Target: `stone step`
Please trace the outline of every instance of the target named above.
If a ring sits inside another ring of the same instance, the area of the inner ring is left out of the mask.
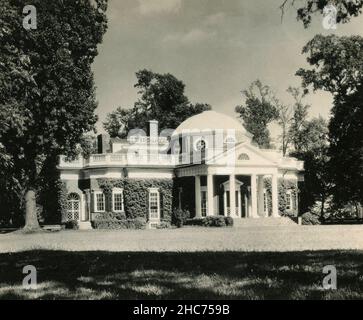
[[[234,226],[239,227],[260,226],[293,226],[293,225],[297,226],[297,223],[287,217],[277,217],[279,218],[271,217],[260,217],[258,218],[234,218]]]
[[[91,222],[87,221],[81,221],[83,222],[79,222],[79,230],[91,230],[92,228]]]

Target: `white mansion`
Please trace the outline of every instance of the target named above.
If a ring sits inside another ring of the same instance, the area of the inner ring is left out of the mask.
[[[156,223],[170,215],[169,211],[176,207],[188,209],[193,217],[221,215],[237,218],[254,218],[267,216],[280,217],[280,204],[279,185],[284,179],[297,188],[286,189],[283,198],[284,210],[298,212],[297,183],[303,179],[303,162],[291,157],[283,157],[280,151],[259,148],[251,142],[251,134],[247,132],[240,122],[223,114],[212,111],[205,111],[186,120],[176,130],[159,133],[158,121],[151,121],[148,134],[136,129],[125,139],[116,138],[110,139],[105,135],[98,136],[98,152],[86,159],[80,158],[70,163],[61,157],[59,165],[61,180],[65,183],[68,194],[67,213],[63,220],[78,220],[82,228],[90,227],[95,215],[100,216],[105,212],[124,213],[128,216],[128,199],[121,184],[112,188],[110,197],[106,196],[98,181],[149,181],[143,197],[145,212],[140,213],[150,223]],[[173,182],[173,206],[165,207],[162,193],[158,187],[158,180]]]

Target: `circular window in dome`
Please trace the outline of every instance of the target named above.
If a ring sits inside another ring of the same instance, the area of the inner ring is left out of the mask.
[[[207,149],[207,144],[205,140],[203,139],[199,139],[195,141],[194,145],[194,149],[197,151],[205,151],[206,147]]]

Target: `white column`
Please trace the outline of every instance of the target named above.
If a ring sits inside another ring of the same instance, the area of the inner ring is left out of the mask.
[[[249,200],[246,194],[245,195],[244,197],[245,201],[245,218],[248,218],[249,216]]]
[[[239,188],[238,193],[238,213],[239,217],[243,218],[242,217],[242,203],[241,192]]]
[[[257,212],[257,193],[256,178],[256,174],[252,174],[251,177],[251,216],[252,218],[256,218],[258,217]]]
[[[259,175],[261,176],[258,176],[258,195],[257,193],[258,201],[258,214],[261,216],[265,216],[264,209],[264,178],[263,180],[264,176],[263,175]]]
[[[236,175],[232,174],[229,176],[230,198],[230,215],[233,217],[237,216],[236,215],[236,203],[235,186],[235,176]]]
[[[201,176],[197,175],[195,177],[195,205],[196,217],[199,218],[201,217],[201,186],[200,177]]]
[[[272,177],[272,216],[275,217],[279,217],[278,206],[278,179],[277,174],[273,174]]]
[[[224,209],[224,216],[227,216],[227,194],[225,189],[224,192],[223,199],[224,201],[223,200]]]
[[[214,214],[214,191],[213,176],[212,174],[208,174],[207,177],[207,193],[208,201],[207,216],[213,216]]]

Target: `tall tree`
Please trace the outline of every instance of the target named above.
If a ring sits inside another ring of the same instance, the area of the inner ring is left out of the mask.
[[[309,54],[308,61],[313,67],[312,71],[300,69],[298,73],[303,79],[303,83],[306,87],[312,85],[314,89],[321,89],[332,93],[334,97],[334,105],[330,122],[330,160],[331,173],[335,187],[334,192],[335,199],[339,201],[341,199],[358,201],[362,204],[361,188],[357,185],[361,184],[363,159],[362,152],[363,142],[361,138],[362,124],[361,101],[363,88],[362,84],[363,76],[363,38],[358,36],[347,37],[325,36],[317,36],[308,43],[303,51]],[[351,183],[352,188],[345,186]]]
[[[26,229],[35,229],[39,227],[36,214],[36,191],[46,164],[51,162],[55,163],[58,155],[75,156],[76,147],[84,133],[92,130],[97,119],[94,113],[96,106],[93,75],[91,65],[97,53],[97,46],[101,41],[107,27],[106,11],[107,7],[107,0],[78,0],[35,0],[31,2],[37,9],[37,30],[24,30],[22,23],[24,0],[4,0],[1,7],[1,25],[0,38],[2,45],[0,49],[0,143],[3,147],[3,151],[9,158],[17,179],[22,185],[25,192],[26,214]],[[3,177],[7,172],[0,172]]]
[[[132,109],[124,109],[120,107],[113,112],[109,113],[103,124],[105,130],[113,137],[118,136],[125,137],[130,129],[139,128],[146,130],[148,121],[154,119],[159,121],[160,128],[164,129],[175,128],[182,122],[191,116],[212,108],[207,104],[191,104],[185,94],[185,84],[174,76],[170,74],[161,74],[155,73],[149,70],[144,69],[136,72],[137,82],[135,86],[138,90],[139,97]]]
[[[328,165],[329,160],[328,151],[329,146],[328,139],[328,126],[327,121],[320,117],[306,122],[305,125],[301,130],[305,138],[299,149],[293,152],[291,154],[304,162],[305,171],[304,173],[305,181],[303,193],[303,204],[305,211],[317,201],[321,201],[321,215],[324,215],[324,205],[328,197],[331,193],[331,182]]]
[[[289,134],[290,130],[291,120],[291,116],[292,112],[290,106],[286,105],[280,103],[278,106],[278,113],[279,113],[278,117],[277,122],[280,126],[282,131],[280,136],[281,140],[281,149],[284,157],[287,153],[291,142],[291,138]]]
[[[293,145],[294,150],[298,153],[302,151],[302,149],[306,143],[306,136],[303,130],[306,128],[307,122],[308,110],[310,107],[310,105],[305,104],[303,100],[306,94],[298,88],[289,87],[287,91],[291,94],[294,100],[292,116],[289,129],[289,137]]]
[[[331,120],[329,125],[330,137],[330,148],[329,152],[331,159],[330,165],[331,169],[331,175],[335,183],[334,190],[335,199],[339,203],[343,203],[350,202],[363,204],[363,87],[358,87],[357,91],[352,95],[341,97],[337,100],[333,108],[332,112],[334,116]]]
[[[263,148],[269,148],[271,142],[270,133],[268,129],[268,124],[275,120],[277,120],[279,115],[277,101],[272,92],[269,86],[262,84],[260,80],[256,80],[251,84],[247,90],[241,91],[245,100],[245,104],[237,106],[235,110],[243,121],[246,128],[253,136],[253,141]]]
[[[280,6],[283,16],[287,5],[294,6],[294,9],[298,4],[297,11],[297,20],[302,21],[305,28],[310,26],[312,19],[315,14],[320,14],[321,16],[324,12],[324,9],[327,5],[332,4],[336,7],[337,11],[336,20],[337,23],[346,23],[350,21],[352,17],[356,17],[361,14],[363,5],[363,0],[337,0],[333,1],[329,0],[307,0],[302,2],[298,2],[295,0],[283,0]]]

